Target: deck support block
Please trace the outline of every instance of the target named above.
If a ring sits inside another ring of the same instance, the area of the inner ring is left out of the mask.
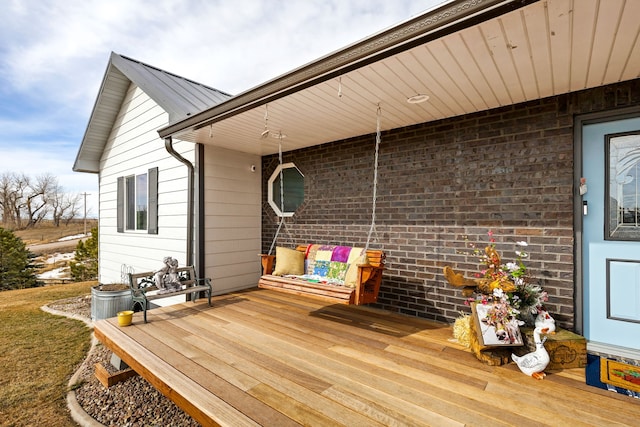
[[[96,377],[104,387],[108,388],[115,384],[137,375],[138,375],[133,369],[129,368],[114,374],[109,373],[107,369],[100,363],[96,363],[95,366],[95,373]]]

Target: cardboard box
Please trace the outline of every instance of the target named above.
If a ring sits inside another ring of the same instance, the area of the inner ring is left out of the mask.
[[[582,368],[587,366],[587,360],[586,341],[584,337],[564,329],[557,329],[555,334],[546,335],[547,339],[544,345],[550,356],[550,362],[547,368],[549,370],[555,370],[573,368]],[[535,350],[535,343],[533,337],[533,328],[522,327],[521,332],[524,338],[525,345],[513,353],[522,355]]]

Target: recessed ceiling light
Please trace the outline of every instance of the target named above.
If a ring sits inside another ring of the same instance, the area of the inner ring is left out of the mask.
[[[429,100],[429,96],[425,94],[417,94],[408,98],[407,101],[408,103],[415,104],[425,102]]]

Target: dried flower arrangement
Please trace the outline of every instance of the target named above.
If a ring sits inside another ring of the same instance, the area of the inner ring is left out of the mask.
[[[488,231],[489,243],[482,251],[473,244],[466,243],[466,249],[472,249],[470,254],[477,257],[481,267],[473,279],[468,279],[448,266],[444,268],[445,278],[454,286],[463,288],[463,295],[468,297],[466,304],[477,303],[485,305],[492,305],[483,321],[490,325],[498,327],[516,319],[520,325],[533,326],[536,315],[544,309],[544,304],[548,299],[547,292],[533,280],[525,263],[529,256],[526,250],[528,246],[527,242],[521,241],[516,242],[515,259],[510,262],[504,262],[496,248],[493,232]]]

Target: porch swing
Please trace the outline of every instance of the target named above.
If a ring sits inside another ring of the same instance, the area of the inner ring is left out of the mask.
[[[378,104],[374,168],[372,219],[364,249],[346,246],[333,246],[314,244],[298,245],[295,250],[276,246],[276,255],[272,253],[281,229],[286,226],[284,214],[280,216],[280,220],[268,254],[260,254],[263,274],[258,283],[258,287],[287,293],[312,297],[335,303],[351,305],[363,305],[377,302],[386,255],[383,251],[368,248],[375,228],[379,147],[381,139],[380,122],[381,110]],[[280,203],[281,213],[284,213],[284,179],[282,166],[280,167]],[[282,154],[282,134],[279,134],[279,166],[283,165]],[[265,116],[265,130],[262,135],[269,134],[267,126],[268,110]]]

